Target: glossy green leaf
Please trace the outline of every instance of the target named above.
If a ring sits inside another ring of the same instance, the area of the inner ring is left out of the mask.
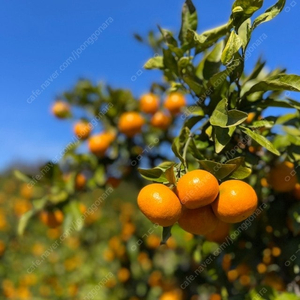
[[[239,28],[238,32],[238,36],[240,39],[242,43],[242,47],[245,52],[245,50],[250,40],[252,31],[251,26],[251,19],[249,18],[245,20]]]
[[[283,9],[286,3],[286,0],[279,0],[277,3],[269,8],[261,15],[254,20],[252,28],[254,29],[259,25],[263,23],[271,20],[279,14]]]
[[[203,119],[203,116],[193,116],[189,118],[185,121],[184,126],[185,127],[189,128],[190,129],[191,129],[198,123]]]
[[[81,218],[82,214],[80,210],[80,202],[78,201],[70,201],[64,208],[64,217],[65,215],[63,226],[63,231],[66,232],[71,229],[74,229],[78,231],[81,230],[84,224],[84,220]]]
[[[235,131],[236,127],[235,126],[228,128],[224,128],[216,126],[214,128],[214,133],[215,149],[216,153],[220,153],[229,142],[230,141],[232,136]]]
[[[168,240],[171,236],[172,235],[171,232],[172,226],[168,226],[170,227],[163,227],[162,235],[162,239],[160,245],[162,245],[166,244]]]
[[[198,96],[200,96],[203,92],[203,87],[201,83],[200,83],[198,78],[197,77],[190,74],[183,74],[182,78],[183,78],[184,81],[194,93]]]
[[[250,176],[252,172],[251,168],[250,168],[243,166],[239,166],[230,176],[230,178],[242,180]]]
[[[232,7],[232,11],[239,7],[241,8],[239,11],[246,15],[251,15],[263,6],[263,0],[236,0],[233,5]]]
[[[175,164],[176,163],[172,162],[167,161],[162,163],[156,167],[151,169],[143,169],[139,168],[138,170],[141,176],[146,179],[152,181],[156,182],[165,183],[169,182],[168,178],[166,176],[165,172],[171,168],[173,168]],[[170,172],[169,171],[168,176],[170,176]]]
[[[169,31],[160,27],[159,25],[158,27],[165,41],[169,46],[171,45],[175,47],[179,46],[178,45],[177,41],[176,40],[173,36],[173,34]]]
[[[252,71],[244,80],[245,83],[249,81],[257,78],[261,73],[264,68],[264,67],[266,63],[266,62],[261,60],[261,58],[259,58],[255,65],[254,69]]]
[[[237,167],[237,165],[235,164],[224,164],[207,160],[202,160],[200,161],[199,162],[201,167],[206,170],[213,174],[217,179],[221,180],[230,175]]]
[[[178,70],[177,63],[174,56],[173,55],[171,50],[167,49],[163,49],[163,60],[164,68],[169,70],[169,71],[178,75]]]
[[[261,8],[263,4],[263,0],[236,0],[233,5],[232,8],[232,13],[231,18],[236,28],[238,29],[243,22],[250,17],[259,9]]]
[[[221,58],[222,63],[225,65],[229,63],[233,58],[235,54],[236,53],[237,53],[243,44],[242,40],[239,37],[235,32],[236,31],[231,31],[231,33],[226,45],[223,51]]]
[[[17,230],[18,234],[19,235],[23,235],[23,234],[30,219],[36,212],[35,210],[32,210],[28,211],[22,215],[19,221]]]
[[[235,110],[233,110],[227,111],[227,107],[228,103],[227,99],[222,99],[218,104],[213,112],[211,117],[210,120],[211,125],[225,128],[228,127],[236,126],[244,122],[247,118],[247,113],[241,111]]]
[[[240,127],[244,133],[245,133],[249,136],[259,144],[268,150],[276,155],[280,156],[280,153],[274,146],[270,141],[263,136],[254,132],[247,128],[242,126],[240,126]]]
[[[249,125],[249,127],[254,128],[260,128],[262,127],[271,128],[273,127],[275,123],[274,121],[261,120],[259,121],[254,121],[252,125]]]
[[[213,49],[200,63],[197,68],[197,74],[199,74],[200,78],[208,80],[214,75],[218,73],[220,69],[221,63],[221,57],[224,47],[224,41],[222,40],[216,44]]]
[[[296,75],[279,74],[274,76],[273,76],[261,81],[253,86],[251,87],[249,91],[245,93],[245,96],[255,92],[262,91],[279,90],[284,91],[284,90],[300,92],[300,76]]]
[[[232,27],[232,23],[228,23],[213,29],[207,31],[199,35],[199,34],[192,30],[188,30],[188,32],[187,37],[190,43],[194,43],[195,44],[197,53],[199,53],[207,49],[213,45],[215,43],[222,37],[226,35],[230,30]]]
[[[152,58],[151,58],[145,63],[144,68],[147,69],[162,69],[164,67],[163,58],[162,56],[157,56]]]
[[[192,30],[197,30],[197,25],[198,21],[196,9],[191,0],[186,0],[183,6],[182,13],[181,27],[179,35],[179,39],[183,45],[187,40],[187,33],[189,29]]]
[[[188,153],[192,155],[195,159],[202,160],[205,158],[203,156],[198,149],[194,140],[192,139],[190,142],[188,150]]]

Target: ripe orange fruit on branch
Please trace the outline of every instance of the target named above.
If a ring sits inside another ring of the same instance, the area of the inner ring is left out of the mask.
[[[220,221],[219,221],[215,229],[207,234],[205,236],[206,240],[213,242],[220,243],[220,244],[224,242],[226,238],[229,234],[230,230],[230,224]]]
[[[135,112],[126,112],[121,115],[119,120],[118,127],[121,133],[125,134],[128,137],[132,137],[141,132],[142,126],[144,125],[145,121],[144,119],[139,113]]]
[[[171,122],[171,117],[165,113],[160,111],[159,111],[155,113],[151,119],[151,125],[154,127],[164,130],[168,128]]]
[[[61,101],[57,101],[53,104],[52,108],[52,112],[57,118],[61,118],[62,119],[67,117],[70,113],[70,109],[69,105],[65,102]]]
[[[219,185],[217,180],[212,174],[207,171],[203,170],[194,170],[182,176],[179,180],[177,184],[177,194],[182,204],[186,207],[190,209],[198,208],[209,204],[213,202],[216,198],[219,192]]]
[[[56,210],[52,211],[42,211],[39,216],[42,223],[43,223],[49,227],[51,228],[55,228],[61,225],[64,217],[63,214],[60,210]]]
[[[206,206],[195,209],[190,209],[184,208],[181,216],[178,221],[179,226],[186,231],[193,234],[198,235],[204,235],[212,231],[216,228],[219,221],[213,212],[210,204]]]
[[[247,118],[245,122],[248,124],[252,123],[252,122],[254,119],[256,115],[256,113],[255,112],[252,112],[248,113],[248,114]]]
[[[179,113],[182,107],[183,107],[186,105],[186,101],[184,95],[178,92],[173,92],[167,96],[165,101],[164,106],[172,115],[175,115]]]
[[[221,221],[228,223],[237,223],[242,221],[248,218],[256,210],[258,201],[256,193],[254,189],[248,184],[242,181],[238,180],[230,180],[223,182],[220,186],[220,190],[219,195],[216,200],[212,203],[212,207],[215,214]]]
[[[177,222],[181,214],[182,208],[181,204],[178,198],[174,192],[167,187],[162,184],[158,184],[154,183],[146,186],[141,190],[139,194],[137,199],[138,205],[143,214],[152,222],[164,227],[170,226]]]
[[[91,126],[88,122],[80,121],[74,125],[74,132],[75,134],[78,138],[83,140],[88,138],[91,132]]]
[[[293,196],[294,196],[296,200],[300,200],[300,184],[298,183],[297,183],[294,188],[293,191]]]
[[[294,169],[294,164],[290,162],[286,161],[284,161],[271,169],[268,180],[273,189],[278,192],[288,192],[293,190],[297,182],[297,178],[296,173]]]
[[[153,93],[143,94],[140,100],[140,110],[145,113],[148,113],[153,114],[158,110],[159,106],[159,101],[158,97],[154,94]]]
[[[104,133],[106,132],[91,136],[88,141],[88,146],[90,151],[96,155],[99,156],[103,156],[109,147],[112,142],[112,137],[106,133]]]
[[[77,174],[77,175],[75,179],[75,189],[77,190],[81,190],[85,187],[86,183],[86,177],[81,173]]]
[[[215,294],[211,294],[209,300],[221,300],[222,299],[220,294],[213,293]]]

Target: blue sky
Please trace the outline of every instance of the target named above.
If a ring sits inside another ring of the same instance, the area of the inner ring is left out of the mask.
[[[133,33],[145,34],[151,29],[155,30],[158,23],[164,28],[176,31],[180,28],[180,17],[183,0],[154,0],[150,1],[132,0],[122,1],[118,0],[102,1],[88,0],[84,1],[74,0],[59,1],[55,0],[47,2],[35,0],[21,1],[14,0],[8,1],[1,1],[0,30],[1,48],[0,63],[1,68],[0,81],[1,108],[0,113],[1,126],[0,135],[2,142],[0,149],[0,169],[4,169],[15,161],[22,161],[29,164],[36,161],[49,160],[56,156],[72,138],[72,124],[68,121],[59,121],[50,114],[51,103],[63,91],[72,87],[79,78],[88,78],[95,82],[104,81],[115,87],[129,88],[137,96],[146,91],[152,81],[162,78],[158,72],[145,71],[134,81],[130,80],[142,67],[144,63],[152,54],[147,48],[134,40]],[[267,38],[249,60],[250,65],[261,54],[268,59],[268,66],[272,68],[280,66],[287,68],[289,73],[300,74],[299,44],[300,34],[299,1],[287,0],[286,10],[273,21],[260,26],[254,35],[254,40],[265,32]],[[214,1],[194,1],[198,9],[199,23],[199,31],[208,29],[226,22],[229,16],[232,1],[216,0]],[[29,105],[26,101],[33,91],[39,88],[82,43],[108,18],[113,18],[113,22],[99,36],[98,40],[83,51],[78,59],[72,63]],[[268,6],[276,1],[265,1]]]

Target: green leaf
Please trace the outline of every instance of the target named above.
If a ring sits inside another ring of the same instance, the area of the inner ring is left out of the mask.
[[[251,28],[251,20],[249,17],[248,20],[247,18],[239,28],[238,33],[238,35],[239,37],[242,42],[242,47],[245,52],[245,50],[250,40],[252,31]]]
[[[177,41],[176,40],[173,36],[173,34],[169,31],[165,29],[162,29],[159,25],[158,27],[165,41],[168,45],[173,45],[171,46],[177,47],[178,45]]]
[[[182,11],[182,16],[181,27],[179,35],[179,39],[181,42],[181,44],[185,44],[187,41],[187,33],[189,29],[192,30],[197,30],[197,25],[198,21],[196,9],[191,0],[186,0],[183,6]]]
[[[241,180],[247,178],[252,172],[251,168],[249,168],[244,165],[245,159],[244,157],[239,157],[226,161],[226,164],[236,164],[237,168],[236,169],[230,176],[230,178],[237,179]]]
[[[223,127],[227,124],[228,118],[227,105],[228,107],[228,100],[225,98],[218,103],[212,114],[210,118],[210,121],[211,125],[222,127]]]
[[[241,166],[237,168],[230,176],[230,178],[242,180],[250,176],[252,172],[251,168],[245,167],[246,166]]]
[[[196,73],[201,79],[204,79],[208,80],[214,75],[218,73],[221,65],[221,57],[224,47],[224,41],[222,40],[216,44],[211,52],[206,55],[205,59],[202,59],[197,68]]]
[[[216,89],[221,86],[225,82],[227,78],[230,74],[230,73],[227,69],[213,75],[209,80],[209,85],[215,89]]]
[[[237,7],[240,7],[239,11],[246,15],[251,15],[256,11],[261,8],[263,4],[263,0],[236,0],[233,5],[232,7],[232,11],[236,10]]]
[[[217,179],[221,180],[230,175],[237,167],[237,165],[235,164],[224,164],[207,160],[200,160],[199,162],[201,167],[206,170],[213,174]]]
[[[210,120],[211,125],[216,126],[218,126],[224,128],[229,127],[236,126],[244,122],[247,118],[247,113],[240,111],[234,109],[234,110],[227,111],[228,100],[225,97],[224,99],[220,101],[213,112],[211,117]]]
[[[249,298],[249,300],[266,300],[264,299],[272,300],[276,300],[278,295],[277,291],[273,288],[269,286],[257,286],[249,292],[248,296]]]
[[[272,76],[258,83],[251,87],[249,91],[244,94],[244,96],[246,96],[252,93],[260,91],[264,91],[277,90],[282,91],[286,90],[291,91],[295,91],[299,92],[300,90],[300,76],[296,75],[278,74],[279,75]]]
[[[286,0],[279,0],[276,4],[267,9],[264,13],[255,19],[252,26],[253,30],[259,25],[263,23],[271,20],[279,14],[283,9],[286,3]]]
[[[214,133],[215,149],[216,153],[220,153],[229,142],[230,141],[232,136],[235,131],[236,127],[235,126],[228,128],[224,128],[216,126],[214,128]]]
[[[142,177],[148,180],[156,182],[164,183],[168,183],[169,181],[166,175],[166,173],[169,169],[174,167],[175,164],[176,163],[167,161],[162,163],[156,167],[151,169],[144,169],[138,168],[138,170]],[[169,171],[168,176],[170,176],[170,172]]]
[[[96,170],[94,174],[94,179],[97,185],[100,186],[104,185],[104,184],[106,181],[106,174],[105,169],[103,165],[99,165]]]
[[[199,122],[203,119],[203,116],[199,116],[201,115],[197,116],[193,116],[187,119],[184,124],[184,127],[186,127],[190,129],[191,129]],[[190,113],[193,114],[193,112]]]
[[[291,145],[291,143],[290,139],[288,135],[276,135],[274,139],[273,144],[276,149],[283,149],[290,145]]]
[[[275,122],[273,121],[261,120],[259,121],[254,121],[252,125],[249,125],[249,127],[254,128],[262,128],[260,127],[272,128]]]
[[[63,226],[63,230],[64,232],[67,231],[72,228],[78,231],[80,231],[82,228],[84,224],[84,219],[83,221],[81,217],[82,215],[80,209],[80,202],[76,201],[71,201],[71,202],[64,206],[64,214],[65,216]]]
[[[202,160],[205,158],[203,156],[198,149],[194,140],[193,138],[190,142],[188,150],[188,154],[189,152],[195,159]]]
[[[151,58],[145,63],[144,68],[147,69],[163,69],[164,65],[163,61],[163,57],[161,56],[158,56]]]
[[[162,170],[154,168],[152,169],[142,169],[138,168],[138,170],[142,177],[146,179],[147,180],[158,182],[167,182],[167,178],[164,176],[162,176],[164,172]]]
[[[165,172],[165,175],[169,183],[175,185],[176,187],[177,183],[176,178],[174,170],[174,167],[172,167],[168,168]]]
[[[231,18],[233,21],[236,28],[238,29],[243,22],[250,17],[259,9],[261,8],[263,4],[263,0],[236,0],[233,5],[232,8],[232,13]]]
[[[157,168],[163,171],[166,171],[174,166],[176,163],[175,163],[171,161],[166,161],[160,164],[155,168]]]
[[[196,47],[196,52],[199,53],[207,49],[213,45],[215,43],[222,37],[226,35],[230,30],[232,28],[232,24],[230,22],[228,23],[213,29],[207,31],[199,35],[194,31],[192,30],[188,30],[187,38],[189,42],[194,44]]]
[[[288,157],[292,162],[297,162],[297,164],[300,160],[300,146],[294,145],[290,145],[292,146],[288,147],[287,151]]]
[[[294,127],[288,126],[282,126],[282,129],[287,133],[294,136],[300,136],[300,130]]]
[[[236,31],[232,31],[225,47],[222,54],[221,59],[222,63],[225,65],[229,63],[232,60],[234,56],[239,50],[243,44],[243,42],[235,32]]]
[[[168,240],[171,236],[171,232],[172,226],[168,226],[170,227],[163,227],[162,235],[162,239],[160,245],[162,245],[166,244]]]
[[[18,235],[23,235],[24,232],[28,223],[28,222],[32,216],[37,212],[33,209],[33,210],[28,211],[24,214],[21,217],[18,224],[18,230],[17,228]]]
[[[233,110],[228,111],[228,116],[227,127],[234,126],[238,125],[244,122],[247,118],[248,114],[244,112],[237,110],[233,109]]]
[[[286,114],[278,117],[276,121],[276,125],[283,124],[285,124],[289,122],[294,119],[297,120],[298,120],[298,118],[297,114],[293,113],[289,114]]]
[[[52,194],[49,196],[50,203],[51,202],[55,204],[63,202],[67,200],[69,196],[69,194],[64,190],[60,190],[58,193]]]
[[[249,136],[259,144],[268,150],[276,155],[280,156],[280,153],[274,146],[270,141],[263,136],[254,132],[247,128],[242,126],[240,126],[240,127],[244,133],[245,133]]]
[[[245,161],[245,158],[240,156],[241,157],[237,157],[226,161],[226,164],[234,164],[238,167],[237,168],[242,165]]]
[[[178,72],[177,63],[173,55],[171,50],[167,49],[163,49],[163,60],[164,68],[169,70],[169,71],[174,73],[174,74],[178,75]]]
[[[260,74],[262,70],[263,70],[266,63],[267,62],[261,61],[261,58],[259,58],[258,61],[257,61],[255,66],[251,73],[244,79],[244,83],[248,82],[249,81],[257,78]]]
[[[28,183],[32,180],[31,178],[20,171],[18,170],[14,170],[13,173],[16,178],[26,183]]]
[[[269,98],[268,98],[261,102],[260,105],[261,108],[276,107],[291,108],[295,108],[300,110],[300,103],[295,103],[291,102],[288,100],[282,101],[276,100]]]
[[[193,74],[185,73],[187,74],[183,74],[182,77],[184,81],[194,93],[198,96],[200,96],[203,91],[203,87],[201,83],[198,81],[200,81],[198,77],[191,75]]]
[[[281,294],[274,299],[277,300],[299,300],[299,295],[293,294],[295,293],[289,293],[285,292]]]

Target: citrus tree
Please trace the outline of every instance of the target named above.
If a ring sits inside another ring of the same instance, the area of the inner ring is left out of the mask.
[[[16,176],[27,183],[27,187],[33,190],[32,208],[20,218],[18,233],[22,234],[29,219],[38,216],[42,222],[54,228],[63,224],[66,231],[76,223],[76,230],[81,229],[89,211],[80,200],[83,194],[98,191],[95,206],[100,205],[117,187],[120,182],[133,182],[140,191],[136,199],[140,210],[154,224],[148,223],[148,230],[162,226],[162,245],[179,235],[181,245],[175,252],[177,258],[172,269],[176,287],[166,288],[160,299],[190,299],[201,292],[211,299],[298,299],[300,294],[298,284],[300,255],[297,255],[300,229],[300,192],[298,162],[300,155],[299,102],[283,95],[284,91],[300,91],[300,76],[287,74],[285,69],[267,70],[265,61],[259,59],[250,72],[243,71],[251,54],[265,39],[264,34],[256,41],[251,40],[252,33],[279,14],[285,6],[285,1],[280,0],[264,12],[259,13],[264,1],[234,1],[228,23],[200,34],[197,27],[197,11],[191,0],[187,0],[183,5],[181,26],[178,36],[159,26],[160,38],[150,34],[148,40],[156,55],[146,62],[145,69],[160,69],[164,78],[164,83],[154,83],[146,94],[137,101],[130,91],[112,88],[103,84],[95,85],[85,80],[79,81],[73,90],[65,93],[53,106],[53,113],[57,118],[74,120],[74,139],[57,158],[46,164],[34,178],[17,171]],[[137,260],[136,249],[144,250],[142,239],[127,238],[125,242],[132,263]],[[270,107],[290,108],[292,112],[278,117],[267,114],[265,110]],[[141,297],[158,297],[151,289],[157,286],[149,281]],[[163,261],[165,255],[152,253],[153,262],[157,256]],[[145,180],[153,182],[145,186]],[[139,41],[145,40],[136,34]]]

